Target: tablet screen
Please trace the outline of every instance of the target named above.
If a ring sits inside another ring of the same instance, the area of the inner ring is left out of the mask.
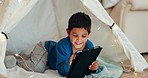
[[[90,74],[89,65],[91,65],[92,62],[94,62],[100,53],[102,49],[102,47],[98,46],[95,47],[91,49],[80,51],[77,52],[74,59],[73,60],[69,70],[69,72],[66,78],[80,78],[86,76],[84,75],[89,75]]]

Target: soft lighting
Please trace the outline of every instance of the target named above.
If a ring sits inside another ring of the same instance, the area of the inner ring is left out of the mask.
[[[3,4],[4,2],[4,0],[0,0],[0,4]]]
[[[137,78],[137,74],[138,73],[134,72],[135,77]]]
[[[0,5],[1,4],[4,2],[0,1]]]
[[[19,4],[22,0],[18,0]]]
[[[101,26],[98,28],[96,29],[99,30],[100,30]]]
[[[15,56],[19,56],[19,54],[15,54]]]
[[[122,61],[121,60],[121,64],[123,68],[124,71],[125,69],[125,67]]]
[[[118,41],[114,40],[115,43]]]
[[[113,44],[112,47],[114,46]]]
[[[35,75],[31,75],[30,78],[33,78],[34,76]]]
[[[138,73],[134,72],[134,75],[137,76],[137,74]]]

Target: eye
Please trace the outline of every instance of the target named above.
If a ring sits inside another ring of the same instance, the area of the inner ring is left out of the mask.
[[[85,35],[81,36],[84,38],[87,36]]]
[[[77,34],[73,34],[74,37],[78,37],[78,35]]]

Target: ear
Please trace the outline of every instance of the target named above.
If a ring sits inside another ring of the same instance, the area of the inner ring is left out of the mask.
[[[66,28],[67,35],[69,36],[69,30],[70,29]]]

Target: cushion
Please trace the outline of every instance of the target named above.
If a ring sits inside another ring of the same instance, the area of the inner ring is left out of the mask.
[[[133,4],[132,10],[141,10],[139,9],[143,10],[141,9],[145,10],[143,9],[148,9],[148,0],[132,0],[132,6]]]
[[[22,56],[23,58],[24,59],[20,58],[17,57],[17,65],[29,71],[33,70],[33,71],[42,73],[46,70],[47,64],[47,52],[45,48],[43,47],[41,42],[39,42],[34,48],[32,52],[28,55],[24,54],[20,54],[21,58]]]
[[[12,55],[7,55],[9,56],[5,56],[4,65],[5,63],[6,68],[11,68],[15,66],[16,64],[16,58]]]

